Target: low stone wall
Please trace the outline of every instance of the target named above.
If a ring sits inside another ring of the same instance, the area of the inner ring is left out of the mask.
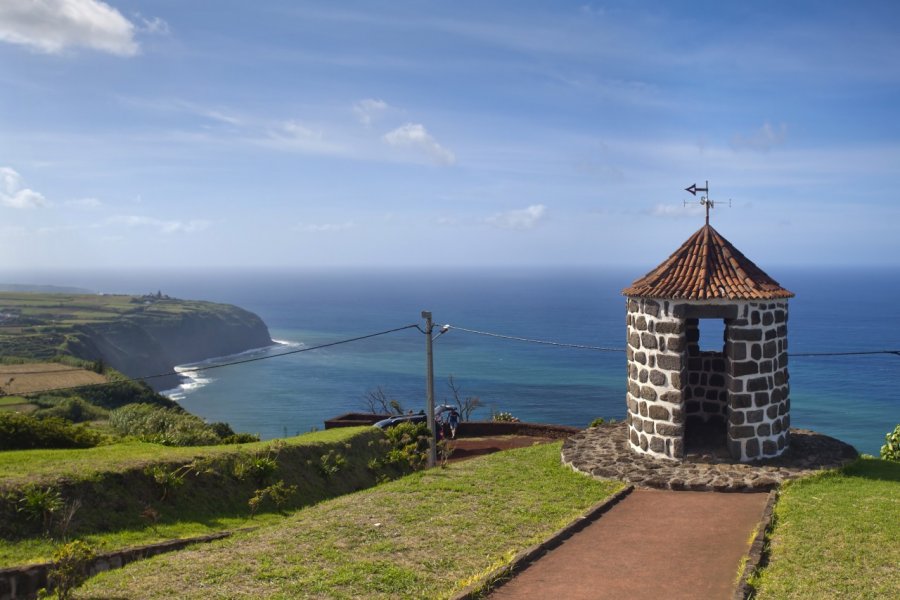
[[[518,422],[470,421],[462,421],[457,430],[457,437],[484,437],[502,435],[521,435],[559,439],[565,438],[579,432],[580,428],[568,426],[549,424]],[[331,428],[370,425],[392,416],[367,413],[347,413],[325,421],[325,429]]]
[[[126,564],[167,552],[178,550],[197,543],[206,543],[231,536],[233,532],[221,532],[219,533],[146,545],[98,555],[88,570],[88,575],[92,576],[105,571],[120,568]],[[49,570],[53,567],[52,563],[41,563],[26,566],[0,569],[0,600],[32,599],[36,597],[39,590],[47,587]]]
[[[340,415],[328,420],[324,421],[325,429],[330,429],[342,427],[353,427],[369,425],[373,425],[377,422],[393,416],[385,414],[363,413],[352,412]]]

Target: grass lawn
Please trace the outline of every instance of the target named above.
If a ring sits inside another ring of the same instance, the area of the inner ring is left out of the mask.
[[[189,461],[196,457],[207,457],[242,451],[256,451],[267,448],[273,442],[261,442],[233,445],[181,447],[171,447],[141,442],[127,442],[82,449],[0,451],[0,490],[26,483],[48,483],[61,479],[89,479],[95,474],[143,467],[149,464],[170,461]],[[347,440],[366,428],[340,428],[306,434],[281,440],[286,445],[307,445]]]
[[[198,456],[210,457],[231,453],[266,450],[273,442],[262,442],[249,444],[205,447],[175,448],[143,443],[121,444],[82,450],[60,450],[10,451],[0,453],[0,462],[6,471],[15,474],[0,480],[4,485],[30,479],[20,471],[30,469],[42,474],[29,480],[47,484],[59,477],[83,479],[102,474],[121,473],[130,467],[169,460],[183,460]],[[182,504],[176,509],[165,504],[160,505],[161,517],[154,527],[143,521],[106,531],[102,528],[80,537],[95,544],[101,552],[171,539],[189,537],[262,524],[283,519],[279,513],[262,511],[251,520],[245,503],[241,503],[242,510],[235,511],[234,507],[212,508],[204,500],[212,498],[203,491],[195,500]],[[21,539],[0,539],[0,568],[48,561],[61,542],[44,535]],[[344,443],[359,435],[364,435],[370,428],[341,428],[282,440],[286,448],[319,445],[323,448],[344,448]],[[83,506],[80,513],[93,512],[100,501],[96,496],[91,506]],[[295,460],[284,467],[296,470],[310,467]],[[114,510],[126,511],[127,499],[123,498]],[[307,485],[302,492],[327,493]],[[11,517],[25,519],[26,515],[13,512]],[[96,517],[108,524],[108,517],[101,514]],[[215,488],[222,495],[228,490]],[[15,461],[16,455],[23,460]]]
[[[584,512],[590,506],[623,487],[619,482],[597,481],[560,466],[560,443],[555,443],[508,451],[419,473],[363,491],[326,501],[299,511],[280,522],[221,541],[135,563],[123,569],[95,576],[76,596],[80,598],[138,597],[143,598],[302,598],[317,597],[354,598],[445,598],[508,561],[519,551],[543,539]]]
[[[769,565],[753,580],[760,599],[777,598],[900,598],[900,463],[867,458],[863,458],[841,471],[827,473],[787,484],[776,507],[776,525],[770,542],[771,550]]]

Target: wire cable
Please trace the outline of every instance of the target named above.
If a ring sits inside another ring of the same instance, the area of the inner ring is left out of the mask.
[[[900,350],[876,350],[874,351],[860,351],[840,352],[796,353],[789,353],[788,357],[817,357],[840,356],[876,355],[879,354],[891,354],[900,356]]]
[[[123,379],[93,384],[61,387],[32,391],[16,395],[31,395],[73,389],[113,385],[121,383],[142,381],[175,375],[188,372],[204,371],[276,358],[340,345],[363,340],[418,327],[416,323],[383,331],[304,348],[273,354],[209,365],[195,367],[183,368],[176,372],[159,373],[151,375]]]
[[[621,348],[614,348],[575,344],[529,338],[476,330],[447,324],[441,326],[479,335],[510,340],[554,346],[610,352],[624,352],[625,350]],[[788,353],[788,357],[817,357],[866,355],[889,354],[900,356],[900,350],[875,350],[870,351],[826,352]]]
[[[445,324],[441,327],[446,327],[452,330],[458,330],[474,334],[491,337],[531,343],[563,347],[609,352],[624,352],[625,350],[621,348],[612,348],[560,342],[521,337],[482,331],[466,328],[454,325]]]

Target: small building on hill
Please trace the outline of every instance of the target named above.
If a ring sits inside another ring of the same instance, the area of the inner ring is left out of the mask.
[[[632,450],[663,458],[680,459],[690,452],[712,452],[741,462],[780,456],[789,446],[790,410],[787,341],[788,299],[794,296],[742,254],[707,222],[664,262],[622,292],[627,298],[627,420]],[[701,348],[699,332],[713,321],[724,322],[723,340],[713,348]]]

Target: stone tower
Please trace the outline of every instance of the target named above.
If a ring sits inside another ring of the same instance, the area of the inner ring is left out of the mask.
[[[659,266],[622,291],[627,298],[627,350],[628,390],[626,396],[630,443],[633,451],[671,459],[681,459],[689,452],[716,453],[742,462],[777,456],[784,452],[789,445],[790,410],[787,350],[788,299],[795,296],[761,270],[707,223]],[[708,320],[724,321],[724,339],[720,348],[701,349],[699,331]]]

